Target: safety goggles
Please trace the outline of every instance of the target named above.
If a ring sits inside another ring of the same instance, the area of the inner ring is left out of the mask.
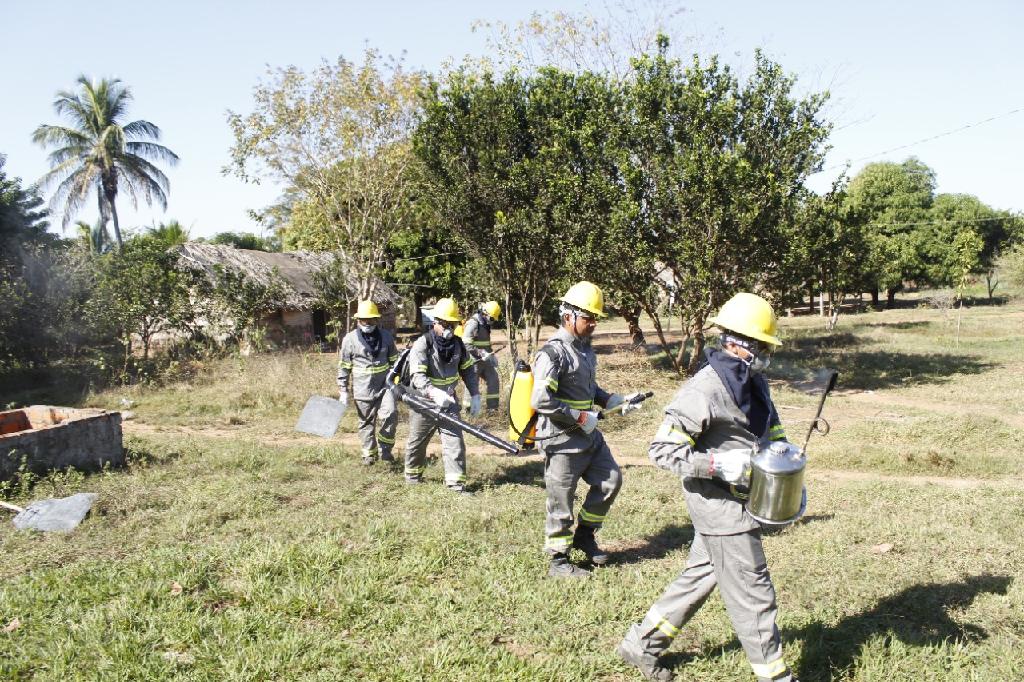
[[[435,319],[434,323],[438,325],[443,329],[453,329],[456,327],[456,323],[448,320]]]

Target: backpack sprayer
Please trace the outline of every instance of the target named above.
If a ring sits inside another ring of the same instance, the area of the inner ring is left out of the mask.
[[[532,407],[531,401],[534,379],[530,365],[521,360],[517,360],[511,379],[508,405],[509,413],[509,439],[515,441],[521,449],[532,449],[536,442],[559,437],[579,427],[575,424],[548,436],[537,438],[536,431],[537,412]],[[651,391],[637,395],[628,401],[610,408],[604,408],[598,412],[598,418],[602,419],[607,415],[620,410],[627,405],[638,405],[655,394]]]

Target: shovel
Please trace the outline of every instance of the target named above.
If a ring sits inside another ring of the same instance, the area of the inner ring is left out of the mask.
[[[59,531],[68,532],[76,528],[88,513],[98,496],[96,493],[80,493],[64,498],[53,498],[36,501],[24,508],[0,501],[0,507],[17,512],[13,520],[14,526],[19,529],[28,529],[44,531]]]
[[[333,437],[346,410],[347,406],[336,399],[322,396],[312,396],[307,402],[295,427],[296,431],[328,438]]]

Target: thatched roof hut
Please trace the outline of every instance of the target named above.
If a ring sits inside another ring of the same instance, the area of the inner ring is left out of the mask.
[[[285,307],[296,310],[311,310],[315,308],[318,300],[314,278],[315,273],[340,258],[340,254],[329,252],[313,252],[299,251],[278,253],[241,249],[230,246],[188,242],[180,247],[179,265],[204,274],[213,279],[214,266],[218,265],[230,270],[242,273],[256,282],[265,285],[271,282],[275,270],[286,285],[284,301]],[[381,309],[394,309],[402,301],[397,293],[382,281],[377,279],[372,297]],[[354,298],[358,292],[358,283],[354,277],[349,277],[347,284]]]
[[[320,304],[314,278],[316,273],[343,256],[337,253],[300,251],[279,253],[240,249],[230,246],[190,242],[179,247],[179,267],[203,274],[212,282],[216,281],[214,275],[216,266],[241,274],[262,285],[269,285],[276,274],[284,283],[284,293],[281,308],[267,315],[261,322],[270,332],[271,338],[279,342],[323,342],[327,337],[330,318]],[[394,330],[401,297],[381,280],[375,279],[372,297],[382,312],[381,326]],[[346,274],[346,285],[353,298],[349,314],[354,313],[359,289],[357,279]]]

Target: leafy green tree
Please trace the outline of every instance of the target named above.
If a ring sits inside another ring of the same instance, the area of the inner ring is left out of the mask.
[[[829,191],[822,195],[807,191],[803,192],[798,207],[789,223],[783,225],[787,246],[782,259],[784,266],[768,274],[769,288],[779,294],[781,305],[799,305],[804,294],[808,294],[812,303],[816,294],[821,293],[821,314],[826,314],[825,300],[829,301],[827,312],[834,323],[846,294],[863,292],[870,284],[865,281],[864,271],[867,261],[867,249],[862,218],[852,210],[846,195],[848,179],[840,176],[833,184]]]
[[[55,147],[49,157],[51,169],[40,181],[41,186],[56,186],[50,204],[63,209],[65,228],[94,190],[97,196],[100,219],[105,226],[111,218],[119,250],[124,247],[116,206],[118,192],[125,192],[136,206],[140,197],[149,205],[155,201],[166,210],[169,180],[154,162],[177,164],[178,156],[158,142],[161,130],[151,122],[141,119],[124,123],[132,92],[117,79],[90,80],[84,75],[77,79],[78,91],[59,91],[53,106],[57,114],[71,119],[71,126],[40,125],[33,133],[33,141],[45,147]]]
[[[265,238],[249,232],[219,232],[209,239],[207,243],[218,245],[229,245],[239,249],[263,251],[268,252],[280,252],[282,248],[281,240],[276,237]]]
[[[930,223],[922,228],[922,246],[928,280],[937,285],[957,285],[963,276],[965,266],[968,274],[984,276],[990,301],[999,282],[995,278],[995,265],[999,255],[1012,240],[1015,226],[1015,216],[1007,211],[996,211],[972,195],[960,194],[938,194],[933,202]],[[968,257],[974,252],[973,261]],[[968,237],[967,232],[975,237]]]
[[[12,259],[20,248],[29,244],[52,244],[57,238],[48,233],[47,213],[43,206],[43,201],[38,195],[34,188],[23,189],[20,178],[8,176],[5,169],[6,156],[0,153],[0,262]]]
[[[112,247],[112,241],[106,228],[102,221],[97,220],[95,224],[91,225],[84,221],[76,221],[79,242],[87,253],[94,254],[101,254],[110,251]]]
[[[512,72],[500,78],[464,67],[448,74],[443,81],[433,81],[427,93],[424,116],[415,136],[415,149],[425,168],[423,200],[430,203],[442,229],[460,237],[472,256],[481,260],[505,296],[504,309],[510,312],[513,300],[522,305],[518,319],[507,317],[512,332],[518,326],[525,328],[528,355],[539,340],[542,305],[551,297],[559,275],[565,270],[569,254],[601,221],[601,206],[592,200],[598,192],[590,184],[605,182],[591,165],[601,155],[589,149],[607,136],[599,123],[609,110],[603,79],[592,74],[571,74],[545,68],[526,78]]]
[[[133,357],[132,345],[135,338],[139,339],[143,353],[143,361],[148,360],[153,337],[159,333],[187,329],[193,322],[194,314],[190,296],[191,277],[177,268],[177,255],[160,240],[146,234],[129,240],[121,251],[104,255],[97,259],[95,292],[89,303],[90,311],[122,345],[125,372]]]
[[[428,220],[422,219],[397,231],[391,237],[384,257],[385,265],[384,271],[387,282],[401,294],[412,299],[417,311],[429,299],[453,295],[464,301],[467,294],[463,281],[468,275],[467,267],[470,261],[463,243],[446,230],[428,224]]]
[[[819,168],[829,127],[819,116],[828,94],[795,95],[795,80],[779,67],[758,52],[752,73],[742,82],[715,58],[705,62],[696,57],[686,66],[663,53],[668,41],[662,39],[662,52],[635,60],[636,75],[627,90],[629,152],[623,174],[632,204],[620,207],[618,214],[632,219],[634,240],[645,241],[651,251],[642,257],[658,264],[664,273],[655,279],[640,271],[634,296],[654,322],[660,341],[677,372],[694,371],[702,354],[706,324],[713,311],[738,290],[757,290],[775,294],[772,273],[783,268],[789,243],[785,227],[797,211],[806,178]],[[675,351],[669,347],[658,302],[645,293],[652,281],[673,297],[674,308],[679,311],[684,340]]]
[[[165,223],[162,222],[147,229],[146,234],[150,237],[163,244],[168,248],[187,243],[190,239],[189,230],[176,220],[172,220]]]
[[[228,170],[246,181],[256,182],[262,177],[271,177],[285,185],[290,210],[283,240],[292,247],[339,252],[350,265],[358,282],[360,298],[371,298],[373,283],[391,234],[408,224],[413,215],[411,191],[415,177],[409,139],[415,123],[421,74],[405,70],[400,61],[386,60],[373,50],[366,50],[361,64],[339,58],[335,63],[325,63],[308,74],[295,67],[272,70],[268,81],[254,88],[255,110],[247,115],[229,112],[228,121],[235,138]]]
[[[870,274],[873,302],[877,304],[879,288],[887,292],[887,307],[892,307],[896,296],[906,281],[926,279],[926,272],[922,251],[923,232],[920,228],[929,222],[936,181],[934,171],[912,156],[902,163],[880,162],[869,164],[851,180],[848,192],[849,207],[864,218],[869,252],[868,270]]]

